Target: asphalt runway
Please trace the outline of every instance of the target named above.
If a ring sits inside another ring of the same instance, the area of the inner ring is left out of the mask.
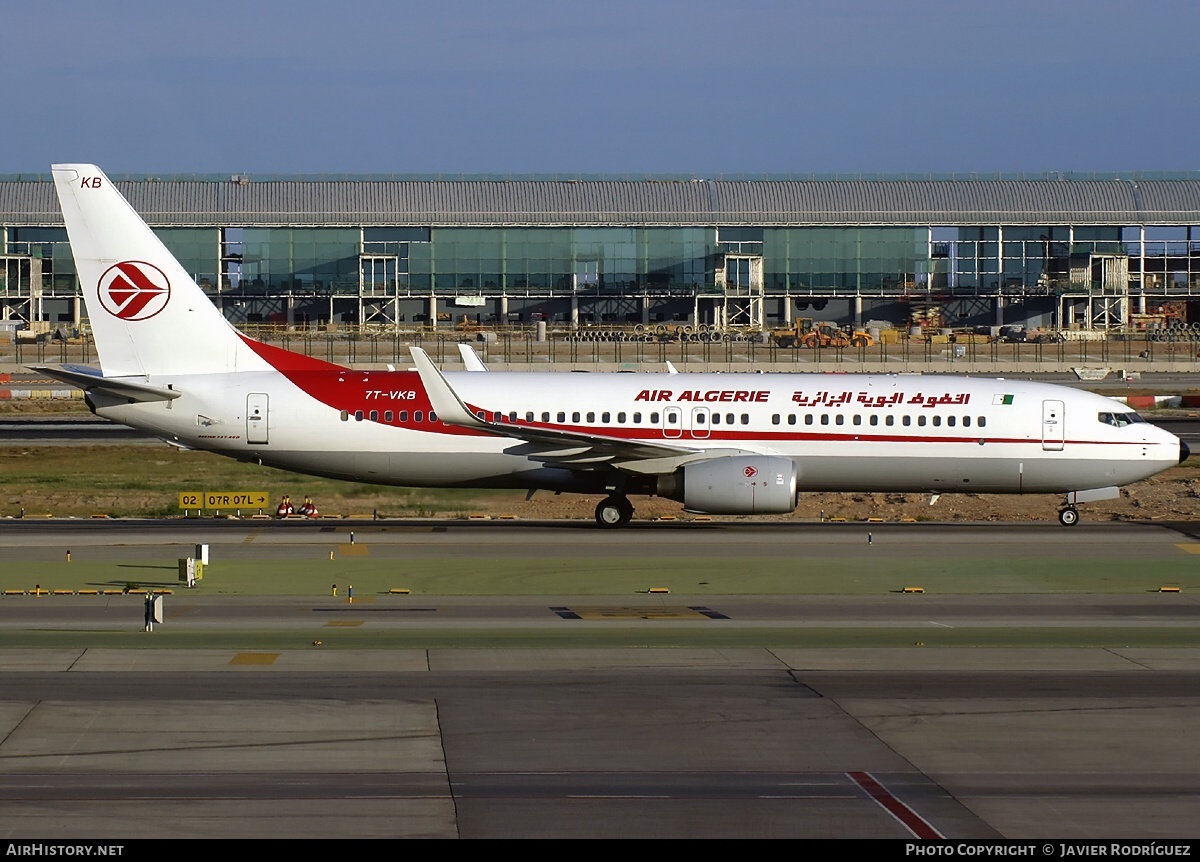
[[[135,647],[108,646],[140,622],[137,596],[0,597],[0,834],[6,838],[303,837],[612,837],[1197,839],[1200,824],[1200,648],[1100,647],[1042,648],[849,648],[772,646],[770,631],[832,625],[863,634],[916,625],[929,636],[959,628],[1104,627],[1137,633],[1200,623],[1200,603],[1186,589],[1182,594],[896,595],[440,596],[386,597],[172,595],[164,630],[187,633],[296,631],[305,648],[162,648],[161,633],[139,633]],[[359,525],[375,554],[419,552],[484,561],[567,543],[579,555],[608,554],[616,567],[631,554],[726,555],[733,565],[829,546],[848,560],[882,550],[862,542],[862,525],[650,525],[620,533],[528,523],[453,524]],[[207,540],[219,558],[302,555],[344,537],[347,526],[235,522],[124,524],[0,523],[0,569],[11,572],[25,560],[60,554],[65,541],[81,556],[171,555]],[[883,525],[878,541],[889,556],[926,553],[931,542],[958,560],[980,560],[1013,543],[1061,558],[1120,555],[1132,567],[1193,541],[1190,525],[1084,524],[1070,530],[1053,525]],[[413,631],[461,638],[453,647],[325,649],[308,643],[350,631]],[[689,647],[572,648],[571,633],[615,629],[648,642],[665,628],[695,639]],[[704,645],[709,632],[767,632],[763,645],[738,648]],[[528,648],[516,638],[531,631],[560,632],[553,649]],[[12,648],[15,639],[33,634],[46,639],[43,648]],[[94,640],[82,647],[54,645],[81,632]],[[481,631],[512,646],[473,646]]]

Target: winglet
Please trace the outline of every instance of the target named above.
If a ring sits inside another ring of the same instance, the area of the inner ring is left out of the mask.
[[[472,372],[486,372],[487,368],[474,349],[470,344],[459,342],[458,348],[466,370]]]
[[[431,405],[440,419],[448,424],[481,429],[488,429],[489,425],[474,415],[453,390],[424,350],[411,345],[410,350],[413,361]]]

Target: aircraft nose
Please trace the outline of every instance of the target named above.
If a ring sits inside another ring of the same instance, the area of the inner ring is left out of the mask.
[[[1180,440],[1180,450],[1179,463],[1181,464],[1189,458],[1190,454],[1190,449],[1184,440]]]

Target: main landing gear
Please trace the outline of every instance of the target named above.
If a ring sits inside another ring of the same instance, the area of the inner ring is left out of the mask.
[[[1058,519],[1063,526],[1073,526],[1077,524],[1079,520],[1079,514],[1076,508],[1072,505],[1068,505],[1058,511]]]
[[[615,494],[603,499],[597,506],[595,512],[595,518],[598,525],[605,528],[615,528],[627,525],[632,518],[634,511],[633,506],[625,496]]]

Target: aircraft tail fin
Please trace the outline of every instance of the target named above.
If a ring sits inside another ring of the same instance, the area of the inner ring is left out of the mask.
[[[270,367],[247,344],[100,169],[88,164],[64,164],[51,167],[103,373],[108,377],[142,376],[260,370]]]

